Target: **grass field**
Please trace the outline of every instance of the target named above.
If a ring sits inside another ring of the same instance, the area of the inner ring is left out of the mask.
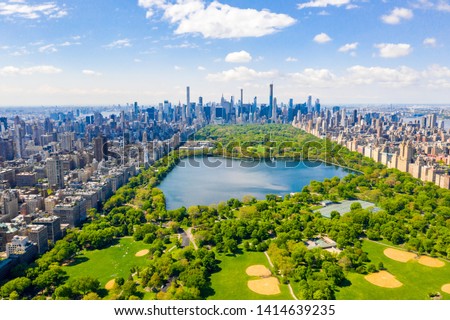
[[[385,256],[383,252],[387,247],[380,244],[368,241],[364,241],[363,246],[364,251],[368,252],[371,262],[377,265],[382,262],[387,270],[403,283],[403,286],[391,289],[379,287],[371,284],[364,279],[364,275],[349,273],[347,277],[351,281],[351,286],[342,288],[336,294],[336,298],[342,300],[384,300],[388,299],[403,300],[429,300],[428,293],[436,292],[440,292],[443,299],[450,299],[450,295],[442,292],[441,288],[443,284],[450,283],[450,265],[447,261],[445,266],[440,268],[433,268],[421,265],[415,260],[404,263],[395,261]]]
[[[129,237],[119,239],[118,243],[108,248],[100,250],[87,251],[83,251],[75,257],[75,262],[70,265],[63,267],[69,276],[72,277],[91,276],[98,279],[102,287],[110,280],[117,277],[122,277],[126,279],[130,273],[130,268],[134,266],[143,266],[146,264],[147,260],[146,256],[140,257],[136,257],[135,254],[142,249],[147,249],[149,246],[141,241],[135,241],[130,237]]]
[[[234,256],[221,255],[217,254],[216,258],[221,261],[220,265],[221,271],[212,275],[211,277],[212,287],[215,293],[207,298],[210,300],[292,300],[292,297],[289,292],[287,285],[280,284],[281,293],[276,295],[260,295],[250,290],[247,285],[248,280],[259,279],[256,277],[251,277],[246,274],[247,267],[254,265],[263,265],[268,268],[270,267],[264,253],[258,252],[245,252],[245,253]]]

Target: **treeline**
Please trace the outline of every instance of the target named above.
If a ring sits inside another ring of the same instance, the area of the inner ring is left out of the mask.
[[[211,153],[216,156],[261,159],[272,159],[315,160],[323,161],[330,164],[335,164],[365,173],[384,166],[368,158],[367,158],[358,153],[349,151],[348,149],[326,139],[323,140],[296,128],[290,125],[282,124],[269,124],[263,125],[255,124],[251,125],[246,125],[208,126],[203,128],[195,134],[195,140],[207,140],[212,141],[216,144]]]

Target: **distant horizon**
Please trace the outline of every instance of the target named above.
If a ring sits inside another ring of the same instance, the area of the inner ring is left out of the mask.
[[[435,107],[439,108],[441,107],[445,108],[450,106],[450,102],[448,103],[333,103],[321,104],[322,107],[326,108],[330,108],[334,106],[347,107],[380,107],[387,108],[392,107],[394,108],[398,107],[403,108],[411,108],[415,107],[419,108],[424,107]],[[0,109],[19,108],[81,108],[121,108],[132,107],[132,103],[128,102],[128,106],[127,103],[88,105],[89,104],[83,105],[39,105],[0,105]],[[139,107],[158,107],[158,103],[163,103],[163,101],[155,103],[144,103],[142,104],[137,101]],[[214,103],[218,104],[220,101],[208,101],[204,102],[204,106],[209,103]],[[296,102],[294,99],[294,104],[302,104],[307,101]],[[169,100],[169,103],[172,103],[172,107],[173,106],[179,105],[174,103]],[[269,104],[264,102],[260,103],[258,101],[258,107],[262,104]],[[281,101],[284,105],[288,105],[289,102]],[[278,103],[278,107],[280,107],[279,102]]]

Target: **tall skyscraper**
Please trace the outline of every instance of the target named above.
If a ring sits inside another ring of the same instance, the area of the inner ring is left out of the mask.
[[[273,103],[273,84],[270,84],[270,88],[269,105],[269,109],[272,115],[271,119],[274,121],[276,120],[276,111],[275,107]]]
[[[243,90],[241,87],[241,91],[240,104],[238,113],[238,117],[239,115],[240,117],[243,110]]]
[[[190,88],[188,85],[186,88],[186,97],[187,101],[186,106],[186,116],[187,118],[191,118],[191,109],[190,111],[191,106],[190,99]]]
[[[46,167],[48,182],[50,187],[60,189],[64,188],[64,180],[63,167],[61,159],[57,155],[53,155],[53,156],[47,159]]]
[[[107,160],[107,155],[108,151],[107,140],[105,136],[99,136],[93,139],[94,143],[94,158],[99,162],[103,160],[103,159]]]
[[[308,112],[312,112],[315,110],[312,110],[312,96],[308,96],[307,103],[307,108]]]
[[[314,110],[315,112],[320,114],[321,109],[320,100],[318,99],[316,99],[315,104]]]

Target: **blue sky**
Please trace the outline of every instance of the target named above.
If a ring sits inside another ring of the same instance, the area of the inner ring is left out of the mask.
[[[0,106],[77,105],[101,105],[124,104],[135,101],[146,106],[168,100],[176,102],[185,100],[185,86],[190,85],[193,99],[203,95],[205,101],[219,101],[222,94],[226,97],[239,96],[240,88],[244,88],[244,102],[251,101],[255,95],[261,103],[267,102],[269,83],[273,82],[278,101],[287,102],[289,98],[302,103],[308,95],[320,98],[323,104],[369,103],[450,103],[450,0],[379,1],[371,0],[299,0],[295,1],[251,0],[244,1],[232,0],[209,1],[203,0],[46,0],[0,0]]]

